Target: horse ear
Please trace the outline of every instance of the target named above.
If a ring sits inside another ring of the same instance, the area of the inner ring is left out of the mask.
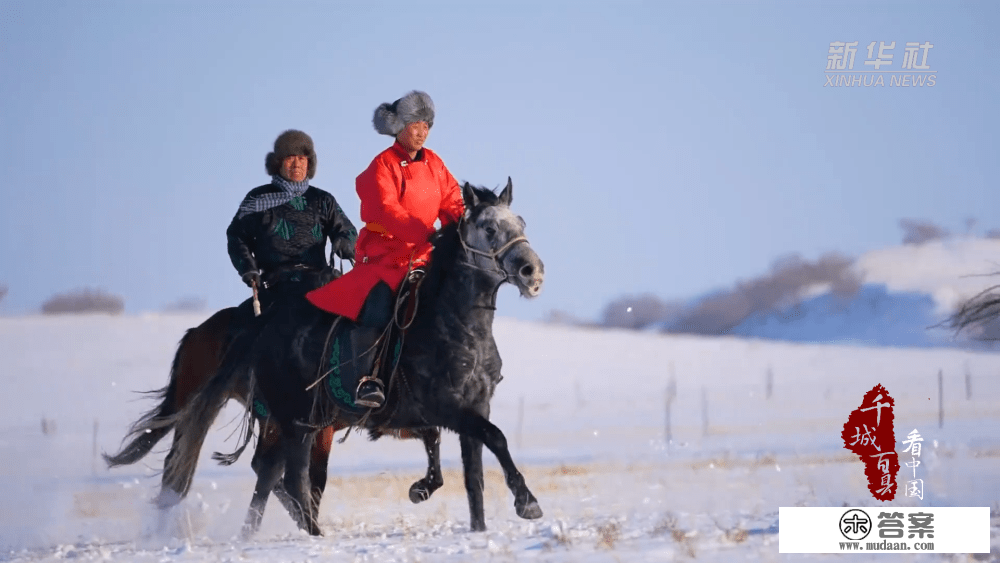
[[[501,204],[509,207],[512,201],[512,182],[510,177],[508,177],[508,181],[506,186],[499,196],[498,202]]]
[[[462,192],[465,205],[467,210],[472,210],[478,205],[479,201],[471,184],[466,182],[462,188]]]

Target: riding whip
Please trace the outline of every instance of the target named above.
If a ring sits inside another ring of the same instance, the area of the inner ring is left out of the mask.
[[[260,316],[261,312],[261,308],[259,300],[258,289],[256,281],[252,281],[253,297],[253,307],[255,316]]]

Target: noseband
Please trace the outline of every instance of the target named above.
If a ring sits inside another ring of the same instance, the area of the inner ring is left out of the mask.
[[[489,269],[480,267],[472,262],[471,267],[481,270],[500,274],[503,278],[502,283],[509,280],[509,274],[503,269],[502,264],[503,254],[515,245],[519,243],[528,243],[527,238],[523,235],[515,237],[507,242],[498,249],[487,251],[479,250],[468,245],[464,239],[463,228],[464,218],[460,221],[459,228],[459,239],[464,249],[469,253],[484,256],[491,259],[495,268]]]

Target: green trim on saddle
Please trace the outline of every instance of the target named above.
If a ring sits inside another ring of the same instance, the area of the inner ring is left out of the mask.
[[[266,407],[262,401],[258,399],[254,399],[252,406],[254,414],[261,418],[266,418],[270,415]]]
[[[339,376],[340,372],[340,339],[338,335],[338,338],[335,338],[331,351],[330,360],[331,368],[331,372]]]
[[[342,339],[349,339],[348,335],[344,334],[342,327],[337,327],[338,334],[333,338],[329,354],[329,371],[326,377],[326,387],[332,398],[344,409],[355,412],[362,412],[368,408],[356,404],[352,393],[344,387],[341,377],[343,373],[341,366],[343,362],[342,355],[349,355],[349,345],[341,343]]]
[[[327,378],[328,382],[328,388],[333,397],[351,407],[355,407],[356,405],[350,393],[343,388],[340,377],[334,377],[332,376]]]

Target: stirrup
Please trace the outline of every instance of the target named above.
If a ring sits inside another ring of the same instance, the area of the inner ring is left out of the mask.
[[[355,395],[356,395],[355,404],[371,408],[377,408],[382,406],[385,401],[385,396],[383,390],[383,384],[379,379],[373,376],[364,376],[359,383]],[[371,383],[374,388],[364,395],[361,395],[361,388],[367,383]]]
[[[407,281],[412,284],[414,284],[421,280],[426,274],[426,271],[422,268],[416,268],[409,271],[407,275]]]

